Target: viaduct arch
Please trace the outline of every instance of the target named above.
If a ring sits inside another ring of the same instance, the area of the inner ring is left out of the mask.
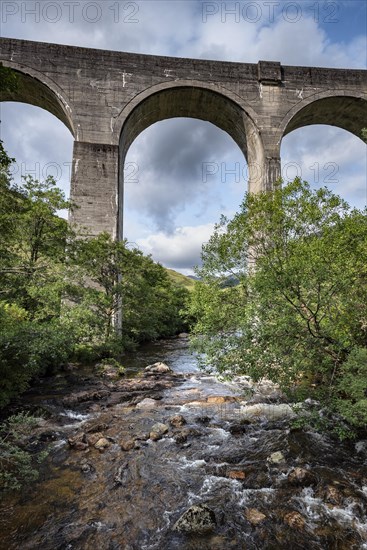
[[[17,72],[19,85],[16,92],[2,93],[0,101],[20,101],[44,108],[60,119],[70,130],[74,138],[71,199],[79,208],[72,213],[71,222],[85,227],[91,236],[107,230],[115,239],[122,233],[124,159],[131,144],[138,135],[154,122],[174,117],[193,117],[211,122],[229,134],[239,146],[249,165],[249,191],[254,192],[270,189],[280,174],[280,146],[283,137],[295,129],[311,124],[331,124],[345,129],[360,137],[361,127],[367,127],[367,70],[357,70],[283,66],[278,62],[260,61],[256,64],[226,62],[164,57],[84,48],[4,38],[0,38],[0,63]]]

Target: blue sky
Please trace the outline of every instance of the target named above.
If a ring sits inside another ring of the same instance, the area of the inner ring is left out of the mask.
[[[286,65],[322,66],[348,68],[367,68],[367,3],[363,0],[324,1],[300,0],[293,2],[282,0],[234,2],[160,1],[150,0],[135,2],[118,0],[88,1],[4,1],[0,3],[2,36],[150,54],[213,59],[256,63],[260,59],[276,60]],[[241,201],[247,185],[247,167],[241,152],[229,136],[209,123],[191,119],[173,119],[154,124],[139,136],[128,151],[127,164],[138,169],[137,175],[125,183],[125,236],[163,264],[186,273],[192,273],[192,266],[200,261],[201,244],[208,239],[221,213],[233,215]],[[290,179],[298,174],[315,186],[328,185],[355,206],[364,207],[367,200],[366,170],[367,148],[361,140],[343,130],[327,126],[310,126],[293,132],[284,138],[281,149],[283,177]],[[1,108],[1,136],[9,153],[17,159],[15,179],[29,172],[40,178],[48,174],[54,174],[63,188],[68,192],[72,143],[72,137],[62,123],[45,111],[24,104],[2,103]],[[203,177],[204,163],[215,163],[219,169],[214,176]]]

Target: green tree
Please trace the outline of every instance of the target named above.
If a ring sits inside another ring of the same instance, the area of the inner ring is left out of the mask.
[[[137,343],[173,334],[181,329],[183,325],[180,313],[188,293],[185,289],[176,287],[170,280],[166,270],[136,248],[129,248],[126,241],[116,242],[105,232],[94,238],[76,241],[73,250],[69,250],[70,260],[76,267],[74,285],[70,285],[69,291],[71,299],[79,310],[88,310],[94,314],[94,322],[90,317],[89,322],[93,324],[95,331],[95,343],[115,342],[121,353],[125,345],[132,342]]]
[[[207,361],[222,372],[242,372],[257,378],[264,376],[281,383],[286,389],[295,384],[309,391],[310,384],[316,384],[321,393],[331,395],[339,382],[343,365],[354,347],[367,347],[367,224],[366,211],[353,210],[340,198],[324,188],[312,191],[307,183],[296,180],[282,187],[278,185],[273,192],[247,195],[238,214],[231,221],[223,219],[208,244],[203,249],[203,267],[199,273],[207,285],[210,304],[204,296],[204,312],[195,329],[198,344],[207,354]],[[229,273],[235,273],[243,290],[236,293],[221,291],[217,281]],[[218,310],[225,310],[227,320],[222,329],[216,333]],[[198,315],[202,290],[200,286],[194,294],[192,307]],[[216,301],[225,303],[211,310]]]
[[[13,397],[25,390],[34,376],[61,365],[67,361],[72,352],[74,343],[69,333],[63,332],[60,322],[61,299],[64,292],[65,282],[65,246],[69,233],[67,222],[57,216],[57,210],[68,205],[61,191],[56,188],[55,183],[51,178],[42,183],[27,177],[22,188],[13,187],[10,179],[5,176],[1,182],[3,191],[0,197],[0,230],[2,231],[0,269],[0,406],[4,405]],[[9,164],[5,157],[4,171]]]
[[[26,413],[19,413],[8,418],[6,422],[0,423],[0,493],[21,488],[23,484],[36,480],[39,476],[37,465],[45,459],[47,455],[47,451],[32,453],[28,451],[24,448],[32,435],[34,428],[38,426],[41,419],[33,417]]]
[[[68,208],[71,204],[66,200],[62,191],[58,189],[52,177],[48,177],[46,181],[40,182],[28,176],[25,180],[21,189],[9,187],[5,191],[1,202],[0,217],[0,226],[8,237],[3,240],[5,250],[0,267],[0,278],[2,298],[8,301],[14,301],[20,306],[25,308],[33,317],[57,315],[62,291],[61,269],[64,260],[66,243],[70,233],[67,221],[57,215],[58,210]]]

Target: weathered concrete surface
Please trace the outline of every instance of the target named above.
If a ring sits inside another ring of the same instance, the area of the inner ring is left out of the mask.
[[[123,169],[125,156],[133,140],[150,125],[161,120],[174,117],[194,117],[211,122],[229,134],[239,146],[249,164],[249,190],[254,192],[271,188],[280,173],[280,147],[283,136],[300,127],[311,124],[329,124],[341,127],[360,137],[361,128],[367,125],[367,70],[356,70],[282,66],[277,62],[260,61],[256,64],[240,63],[174,58],[66,46],[13,39],[0,38],[0,62],[19,73],[19,87],[16,93],[3,93],[0,99],[26,102],[42,107],[57,116],[70,130],[75,140],[71,189],[71,198],[79,207],[72,215],[72,222],[85,226],[91,235],[105,230],[116,236],[122,233]]]

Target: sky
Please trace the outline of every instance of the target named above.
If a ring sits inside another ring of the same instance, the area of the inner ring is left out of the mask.
[[[263,60],[279,61],[285,65],[296,65],[367,69],[367,3],[363,0],[299,0],[295,1],[271,0],[232,2],[181,1],[63,0],[50,1],[0,0],[0,36],[138,53],[253,63]],[[186,274],[192,274],[194,265],[200,264],[201,247],[209,238],[221,215],[233,216],[240,204],[247,188],[247,165],[242,153],[229,135],[208,122],[176,118],[155,123],[138,136],[128,151],[125,168],[124,236],[162,264]],[[286,181],[298,175],[315,187],[326,185],[356,207],[363,208],[367,201],[367,147],[359,138],[339,128],[314,125],[293,131],[282,140],[282,177]],[[0,136],[9,154],[17,160],[13,169],[15,182],[28,173],[40,179],[52,174],[65,192],[69,193],[73,139],[68,129],[57,119],[46,111],[24,104],[3,102],[0,106]],[[219,167],[215,175],[206,175],[203,168],[209,161]]]

